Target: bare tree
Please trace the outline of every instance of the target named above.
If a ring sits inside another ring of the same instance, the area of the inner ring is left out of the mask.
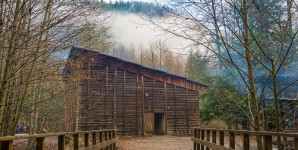
[[[257,94],[260,86],[255,84],[255,77],[261,74],[265,74],[272,78],[274,85],[270,88],[274,92],[275,106],[276,131],[280,132],[280,117],[278,95],[282,90],[278,90],[277,85],[276,77],[280,70],[288,65],[286,63],[297,63],[297,57],[295,58],[297,50],[293,45],[297,39],[297,30],[289,29],[289,26],[296,29],[297,27],[290,23],[293,16],[296,16],[296,8],[292,7],[294,1],[288,1],[288,6],[282,1],[275,1],[271,4],[269,1],[247,0],[238,1],[226,0],[224,1],[210,0],[197,1],[188,0],[167,1],[172,9],[169,9],[169,15],[164,18],[162,22],[156,22],[151,18],[147,20],[166,32],[183,38],[193,42],[195,46],[200,46],[213,52],[227,72],[236,80],[248,94],[250,101],[247,102],[251,110],[251,115],[250,119],[255,130],[257,131],[261,130],[261,126],[259,114],[258,98]],[[258,149],[262,149],[262,144],[260,136],[257,136],[258,145]],[[276,15],[276,12],[270,10],[286,10],[278,12],[280,16]],[[279,150],[281,148],[281,141],[279,136],[278,141]],[[289,86],[297,82],[295,79]],[[279,89],[287,88],[287,86]]]

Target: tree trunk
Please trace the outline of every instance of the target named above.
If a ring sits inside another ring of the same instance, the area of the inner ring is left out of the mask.
[[[249,40],[249,36],[248,17],[248,12],[247,8],[248,8],[247,4],[247,0],[243,0],[243,12],[244,36],[244,44],[246,51],[247,66],[248,72],[249,83],[250,87],[250,91],[252,106],[253,120],[255,131],[260,131],[259,117],[258,112],[258,108],[256,92],[255,87],[253,69],[252,58],[251,53]],[[257,142],[258,150],[262,150],[262,143],[261,136],[257,136]]]

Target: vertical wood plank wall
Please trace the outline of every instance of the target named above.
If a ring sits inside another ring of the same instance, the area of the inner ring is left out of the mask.
[[[89,64],[82,67],[80,71],[81,72],[80,83],[80,103],[81,107],[78,126],[80,131],[88,128],[88,130],[106,129],[117,127],[119,134],[143,134],[144,128],[144,118],[145,114],[150,113],[154,114],[155,113],[163,113],[166,120],[165,123],[166,134],[193,134],[193,129],[199,125],[199,95],[198,91],[194,91],[153,79],[140,75],[112,67],[107,67],[103,65],[99,65],[95,60],[90,63],[90,71],[89,68]],[[153,124],[153,135],[154,133],[154,122]],[[88,112],[87,119],[85,113]]]

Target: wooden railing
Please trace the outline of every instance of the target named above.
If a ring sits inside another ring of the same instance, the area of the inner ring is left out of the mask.
[[[14,136],[8,136],[0,137],[1,146],[1,150],[13,150],[13,142],[14,140],[27,139],[35,139],[36,141],[36,150],[45,150],[46,143],[45,142],[45,138],[48,137],[58,137],[57,146],[58,144],[58,150],[65,150],[65,135],[69,135],[73,136],[74,140],[74,144],[73,146],[74,150],[84,149],[85,150],[98,149],[102,150],[104,149],[115,150],[116,148],[116,131],[117,130],[114,129],[110,130],[98,130],[90,131],[68,132],[55,133],[43,134],[30,135]],[[80,148],[79,145],[79,137],[80,135],[84,135],[84,148]],[[90,140],[89,137],[90,133],[92,136],[92,143],[93,144],[89,145]]]
[[[251,136],[256,136],[258,135],[263,137],[263,149],[266,150],[272,150],[272,137],[278,137],[276,136],[287,137],[292,137],[294,140],[294,144],[295,150],[298,150],[298,133],[284,133],[274,132],[258,131],[236,130],[223,130],[208,128],[197,128],[199,129],[194,129],[194,137],[191,139],[194,143],[194,150],[204,150],[206,147],[206,150],[212,149],[229,150],[235,149],[236,146],[235,135],[241,135],[242,137],[241,141],[242,143],[242,149],[245,150],[249,150],[250,148],[250,140]],[[228,139],[229,146],[225,145],[225,134],[228,134],[229,140]],[[217,143],[217,137],[219,137],[219,141]]]

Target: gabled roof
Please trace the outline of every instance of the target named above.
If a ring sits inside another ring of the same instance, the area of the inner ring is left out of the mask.
[[[143,76],[171,84],[178,86],[183,87],[187,89],[198,91],[203,93],[207,91],[206,90],[208,86],[204,84],[194,81],[184,77],[172,74],[159,70],[147,67],[137,63],[125,60],[122,59],[117,57],[106,54],[101,53],[97,51],[73,46],[71,49],[68,59],[76,59],[79,55],[84,54],[90,54],[93,56],[100,56],[101,60],[100,59],[100,63],[105,65],[126,71],[138,74]]]

